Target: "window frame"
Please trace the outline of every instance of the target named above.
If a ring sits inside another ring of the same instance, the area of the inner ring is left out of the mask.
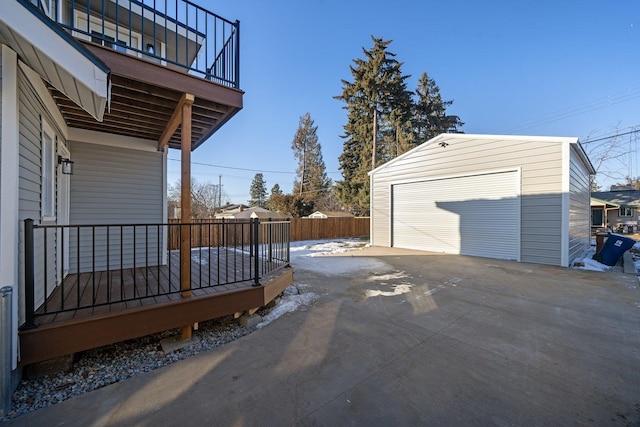
[[[56,179],[57,175],[56,166],[56,150],[57,138],[52,126],[48,122],[45,118],[41,117],[41,183],[40,206],[41,220],[44,222],[56,221]]]
[[[618,216],[622,218],[626,218],[633,217],[634,215],[634,208],[630,207],[620,207],[618,211]]]

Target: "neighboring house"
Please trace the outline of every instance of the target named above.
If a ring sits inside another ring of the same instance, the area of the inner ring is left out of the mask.
[[[525,136],[442,134],[370,172],[371,190],[371,245],[395,247],[567,266],[590,245],[589,178],[595,172],[577,138]]]
[[[610,229],[617,232],[634,232],[638,230],[640,219],[640,191],[636,190],[632,187],[628,187],[612,186],[612,191],[595,192],[591,193],[591,226],[594,231]]]
[[[248,206],[243,204],[230,204],[223,207],[219,212],[215,214],[215,218],[221,219],[222,218],[232,218],[236,214],[248,208]]]
[[[183,338],[193,322],[245,310],[271,299],[290,282],[290,272],[282,273],[279,279],[260,287],[259,265],[267,271],[288,265],[288,260],[269,258],[268,262],[252,251],[256,269],[246,272],[208,262],[209,275],[192,268],[192,242],[203,238],[202,229],[187,225],[169,226],[167,215],[167,148],[181,149],[183,175],[190,176],[190,154],[242,108],[243,93],[239,88],[239,22],[229,21],[185,0],[158,3],[158,10],[139,0],[68,1],[6,0],[0,11],[0,285],[13,289],[13,321],[9,332],[12,336],[13,373],[16,377],[18,366],[162,330],[183,327]],[[182,197],[182,223],[190,223],[190,197]],[[239,282],[238,292],[218,292],[213,285]],[[242,254],[254,237],[245,232],[237,241]],[[178,242],[179,250],[169,251],[169,242]],[[213,268],[220,282],[214,282]],[[202,250],[198,257],[210,256]]]
[[[287,216],[279,213],[268,210],[264,208],[258,207],[253,207],[245,208],[241,207],[237,209],[231,210],[218,214],[216,214],[216,218],[221,219],[221,218],[234,219],[284,219],[288,218]]]
[[[318,219],[337,218],[347,218],[354,217],[354,215],[348,212],[334,211],[316,211],[308,216],[308,218]]]

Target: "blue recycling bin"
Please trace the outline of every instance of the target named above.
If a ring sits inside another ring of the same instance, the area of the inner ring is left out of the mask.
[[[594,259],[606,265],[611,266],[615,265],[627,250],[633,247],[636,242],[635,240],[621,235],[609,232],[607,240],[598,254],[594,255]]]

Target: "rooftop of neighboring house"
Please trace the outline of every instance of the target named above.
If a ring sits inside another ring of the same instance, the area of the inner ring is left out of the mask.
[[[348,212],[340,211],[317,211],[310,215],[309,214],[309,218],[327,218],[348,217],[354,217],[354,215]]]
[[[216,218],[232,218],[239,219],[243,218],[248,219],[248,218],[277,219],[287,218],[287,216],[282,214],[259,207],[247,207],[241,204],[239,205],[231,205],[225,208],[223,208],[221,212],[215,215]]]
[[[620,206],[629,207],[640,207],[640,190],[636,190],[633,186],[612,185],[610,191],[591,192],[592,205],[605,203],[616,207]]]

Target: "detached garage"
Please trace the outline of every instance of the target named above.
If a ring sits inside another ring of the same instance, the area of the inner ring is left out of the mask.
[[[371,245],[395,247],[567,266],[590,245],[590,175],[595,172],[577,138],[450,134],[442,134],[370,172],[371,190]]]

